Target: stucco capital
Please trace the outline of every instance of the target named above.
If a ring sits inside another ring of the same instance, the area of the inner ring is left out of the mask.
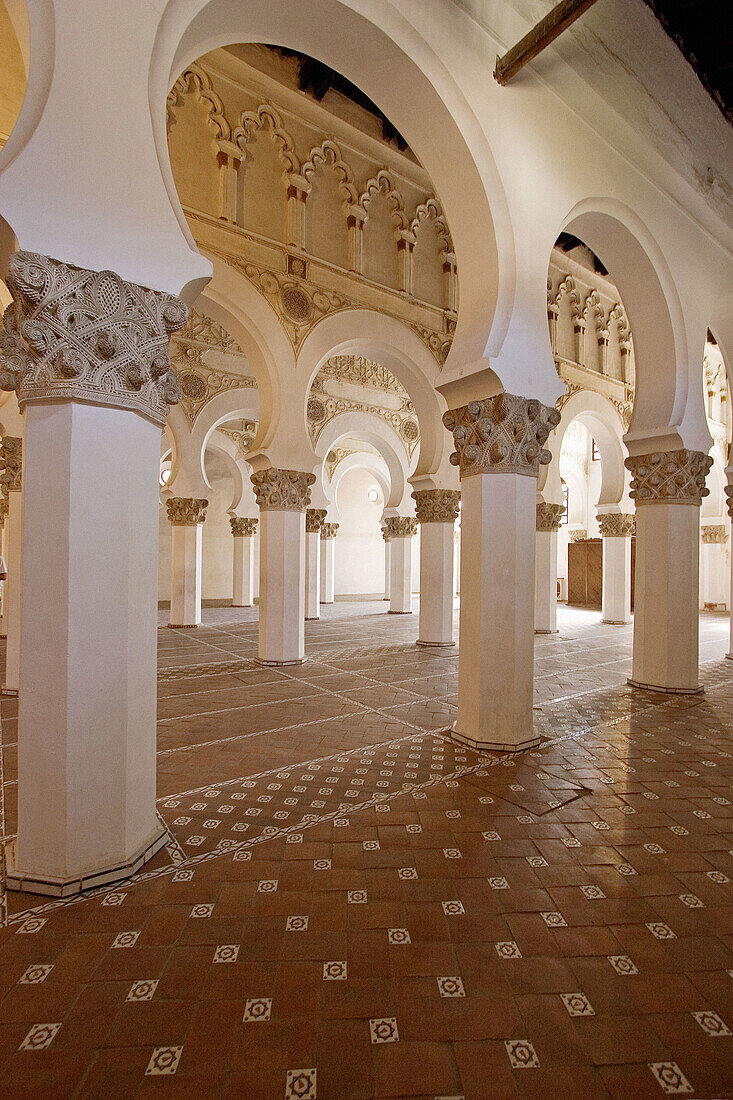
[[[326,509],[307,508],[306,513],[306,533],[317,533],[321,531],[327,513]]]
[[[636,506],[659,503],[700,505],[702,500],[710,492],[705,486],[706,476],[713,464],[713,459],[704,452],[684,449],[679,449],[629,457],[624,464],[632,473],[630,496],[635,500]]]
[[[703,543],[708,544],[723,544],[727,542],[728,536],[726,529],[721,524],[715,525],[705,525],[701,527],[701,538]]]
[[[557,531],[560,527],[563,514],[565,510],[563,505],[559,504],[544,502],[538,502],[536,508],[536,530],[547,532]]]
[[[310,488],[316,481],[315,473],[269,467],[251,474],[251,478],[259,510],[272,510],[305,511],[310,502]]]
[[[230,517],[230,524],[233,537],[251,537],[255,535],[256,530],[259,520],[254,518],[242,517]]]
[[[168,518],[172,526],[195,526],[199,523],[203,523],[206,517],[206,511],[209,503],[207,499],[190,497],[173,497],[168,499],[166,503]]]
[[[20,408],[33,401],[74,400],[136,411],[161,426],[166,422],[169,406],[178,402],[181,395],[169,355],[169,338],[187,319],[188,309],[179,298],[123,280],[115,272],[85,270],[40,254],[20,251],[12,255],[7,282],[14,300],[5,311],[0,339],[0,389],[16,391]]]
[[[444,414],[443,425],[452,433],[457,450],[450,457],[451,464],[459,466],[461,477],[482,473],[512,473],[537,477],[540,465],[547,465],[551,459],[551,453],[543,447],[551,431],[560,421],[560,413],[536,400],[503,392],[495,397],[473,402]]]
[[[440,489],[431,489],[429,490],[416,490],[411,494],[416,504],[416,517],[418,523],[436,522],[445,523],[454,523],[459,514],[460,490]]]
[[[635,516],[632,514],[614,513],[602,513],[597,515],[601,537],[605,538],[610,537],[632,537],[635,533]]]
[[[321,539],[334,539],[336,536],[340,525],[337,523],[323,523],[321,530]]]
[[[9,492],[22,490],[22,453],[23,445],[21,437],[3,436],[0,445],[0,485],[3,495],[7,496]]]
[[[417,531],[417,520],[412,517],[402,517],[398,516],[389,518],[384,521],[383,530],[386,532],[385,539],[406,538],[414,536]]]

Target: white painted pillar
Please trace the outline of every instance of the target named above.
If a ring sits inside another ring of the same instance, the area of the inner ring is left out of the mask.
[[[9,501],[7,496],[0,496],[0,555],[4,558],[7,566],[7,531],[6,524],[9,507]],[[5,581],[0,582],[0,638],[6,638],[4,618],[5,614]]]
[[[258,520],[253,518],[232,516],[230,522],[233,538],[233,591],[232,606],[239,607],[252,607],[254,603],[254,537]]]
[[[306,512],[306,591],[305,620],[320,619],[321,585],[321,529],[327,513],[325,509],[308,508]]]
[[[454,597],[460,597],[460,558],[461,536],[461,526],[460,521],[454,529]]]
[[[382,527],[382,533],[384,541],[385,555],[385,592],[383,600],[389,602],[390,598],[391,572],[391,546],[390,539],[383,522]]]
[[[200,498],[171,497],[166,502],[168,517],[172,527],[171,552],[171,595],[169,627],[174,628],[191,628],[201,624],[202,543],[202,526],[205,519],[208,500]]]
[[[557,634],[557,578],[558,532],[564,509],[563,505],[539,501],[536,506],[535,577],[534,633],[539,634]]]
[[[733,547],[730,556],[731,578],[729,598],[729,607],[730,629],[729,652],[725,655],[729,659],[733,659]],[[726,467],[726,475],[729,481],[725,488],[726,502],[729,516],[733,522],[733,487],[730,483],[733,473],[733,467]]]
[[[431,646],[451,646],[455,644],[453,632],[454,538],[455,522],[458,516],[460,492],[456,490],[429,489],[413,491],[412,496],[416,503],[417,522],[421,525],[420,552],[420,600],[418,645]]]
[[[321,604],[333,604],[335,600],[335,538],[339,527],[339,523],[324,523],[321,529],[320,553],[321,557]]]
[[[602,590],[602,622],[613,625],[623,625],[631,622],[631,537],[634,531],[634,515],[619,513],[598,514],[599,527],[602,540],[602,567],[603,571]]]
[[[722,521],[717,523],[706,523],[701,526],[701,584],[700,603],[703,610],[727,610],[728,604],[727,578],[724,560],[724,547],[728,537],[727,531]]]
[[[477,748],[520,751],[538,744],[532,721],[533,689],[535,558],[537,478],[539,464],[550,462],[550,453],[542,448],[551,428],[559,422],[559,413],[534,400],[505,393],[445,413],[444,424],[452,432],[457,450],[450,460],[461,468],[461,586],[458,714],[453,730],[456,739]]]
[[[304,660],[305,572],[305,510],[310,500],[310,487],[315,481],[315,474],[271,467],[252,474],[251,478],[260,512],[260,575],[258,660],[266,665],[299,664]]]
[[[21,438],[5,436],[0,445],[0,463],[4,468],[0,480],[8,501],[8,513],[6,523],[6,541],[8,574],[3,591],[4,613],[3,624],[7,638],[5,676],[2,688],[2,695],[18,696],[20,676],[22,616],[22,589],[24,498],[22,469],[23,461],[23,442]]]
[[[397,517],[385,519],[385,525],[390,545],[390,614],[412,614],[412,582],[413,578],[412,561],[412,538],[417,529],[417,522],[413,517]]]
[[[632,685],[661,691],[687,694],[701,692],[698,673],[699,593],[699,532],[701,499],[707,493],[704,482],[713,460],[701,452],[681,449],[631,457],[625,461],[633,476],[631,495],[636,504],[635,600]]]

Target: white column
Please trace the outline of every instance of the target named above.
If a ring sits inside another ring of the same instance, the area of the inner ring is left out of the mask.
[[[245,517],[230,517],[230,522],[233,538],[233,591],[232,606],[239,607],[252,607],[254,603],[254,537],[258,520]]]
[[[340,524],[334,523],[324,523],[321,529],[320,553],[321,559],[321,604],[333,604],[335,600],[335,538]]]
[[[384,524],[382,524],[382,533],[384,541],[385,556],[384,560],[385,564],[385,582],[384,586],[385,592],[383,600],[389,602],[390,598],[391,566],[391,549],[390,538],[386,531]]]
[[[24,329],[24,320],[33,316],[34,341],[19,342],[12,363],[21,411],[25,410],[23,603],[18,738],[18,839],[8,864],[8,887],[61,897],[132,874],[168,837],[156,814],[156,694],[158,486],[161,428],[178,388],[168,362],[168,337],[185,323],[187,312],[180,300],[125,282],[113,273],[84,271],[42,256],[20,252],[11,258],[14,315],[5,314],[5,339]],[[73,318],[73,337],[65,332],[65,318]]]
[[[320,567],[321,563],[321,528],[326,516],[326,509],[308,508],[306,512],[306,591],[305,620],[320,619],[321,585]]]
[[[733,659],[733,547],[731,553],[731,578],[729,598],[730,638],[729,643],[729,652],[725,655],[729,659]],[[733,487],[730,483],[730,480],[733,475],[733,468],[727,466],[726,471],[726,475],[729,480],[729,484],[725,485],[725,494],[729,516],[733,522]]]
[[[536,506],[535,579],[534,633],[539,634],[557,634],[557,577],[558,531],[560,522],[564,509],[563,505],[540,501]]]
[[[701,607],[707,610],[727,610],[728,602],[727,579],[724,557],[724,547],[728,537],[726,528],[720,522],[703,524],[701,528]]]
[[[453,633],[454,533],[461,493],[456,490],[431,489],[414,491],[412,495],[416,502],[417,519],[421,526],[420,553],[420,600],[418,645],[431,646],[451,646],[455,644]]]
[[[7,495],[8,505],[5,533],[6,557],[8,573],[3,592],[3,624],[7,639],[5,677],[2,687],[2,695],[18,696],[20,676],[22,616],[22,592],[24,497],[22,477],[23,446],[21,438],[5,436],[0,447],[0,463],[5,468],[0,480]]]
[[[315,482],[315,474],[270,468],[253,473],[251,478],[260,511],[260,576],[258,660],[267,665],[299,664],[304,660],[305,572],[305,511],[310,499],[309,486]]]
[[[549,463],[550,455],[542,446],[559,419],[559,413],[527,398],[504,393],[445,413],[444,424],[452,431],[457,451],[451,458],[461,471],[461,586],[458,713],[454,728],[455,738],[474,747],[514,751],[537,745],[532,719],[533,689],[535,561],[537,475],[540,463]]]
[[[636,504],[635,598],[632,685],[661,691],[687,694],[701,691],[698,675],[699,590],[699,531],[701,498],[708,493],[703,484],[713,459],[701,452],[682,449],[632,457],[625,462],[633,474],[632,495]]]
[[[631,539],[634,529],[634,516],[620,513],[598,514],[599,527],[602,538],[602,568],[603,572],[602,587],[602,622],[613,625],[623,625],[631,622]]]
[[[392,517],[384,521],[390,547],[390,614],[412,614],[412,537],[417,531],[417,521],[410,517]]]
[[[7,532],[6,523],[9,507],[9,502],[8,497],[0,496],[0,555],[5,559],[7,567]],[[5,581],[0,581],[0,638],[6,638],[4,618],[5,614]]]
[[[171,550],[171,596],[169,628],[187,628],[199,626],[201,622],[202,527],[208,504],[207,499],[195,498],[172,497],[167,502],[168,517],[172,527]]]

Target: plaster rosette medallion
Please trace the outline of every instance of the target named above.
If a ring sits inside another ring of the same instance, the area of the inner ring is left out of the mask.
[[[564,505],[545,502],[538,502],[536,508],[536,530],[539,532],[551,532],[559,530],[565,509]]]
[[[168,518],[172,526],[194,526],[204,522],[209,501],[203,498],[171,497],[166,503]]]
[[[251,479],[254,489],[257,504],[260,510],[305,511],[310,503],[310,488],[315,482],[316,478],[314,473],[294,470],[279,469],[271,467],[252,474]]]
[[[397,538],[408,538],[414,536],[417,531],[417,519],[410,517],[389,517],[384,522],[385,540]]]
[[[334,539],[336,536],[340,525],[337,523],[323,523],[321,530],[321,539]]]
[[[459,516],[460,490],[438,489],[418,490],[411,494],[416,504],[416,517],[419,524],[432,522],[443,523],[454,523]]]
[[[625,461],[625,465],[632,473],[630,496],[634,499],[637,507],[642,504],[685,504],[700,505],[703,497],[710,494],[705,485],[706,477],[713,464],[713,459],[703,452],[684,449],[671,450],[629,457]]]
[[[255,518],[241,517],[230,517],[230,524],[233,537],[252,537],[255,535],[257,526],[259,521]]]
[[[327,513],[327,509],[320,509],[308,508],[306,511],[306,533],[320,533]]]
[[[559,410],[544,405],[537,400],[504,392],[491,398],[473,402],[444,414],[442,423],[453,435],[456,450],[450,457],[451,463],[459,467],[461,477],[485,473],[511,473],[537,477],[540,465],[547,465],[551,460],[551,452],[543,447],[550,432],[560,421]]]
[[[632,537],[635,533],[635,518],[634,514],[612,513],[600,514],[597,516],[599,525],[600,534],[602,538],[615,537],[620,537],[625,538]]]
[[[189,310],[179,298],[123,280],[115,272],[85,270],[40,254],[20,251],[12,255],[7,282],[14,300],[5,312],[0,340],[0,388],[16,392],[21,410],[29,402],[72,400],[136,411],[158,425],[164,425],[170,406],[181,400],[178,383],[170,362],[169,337],[186,323]]]

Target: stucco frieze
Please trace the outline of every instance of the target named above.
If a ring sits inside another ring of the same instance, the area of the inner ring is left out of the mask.
[[[714,460],[703,452],[684,449],[679,449],[629,457],[624,465],[632,472],[631,495],[637,505],[661,503],[700,505],[703,497],[710,494],[704,482]]]
[[[431,490],[418,490],[411,494],[416,503],[416,515],[418,523],[436,522],[443,523],[453,523],[459,517],[460,491],[445,489],[433,489]]]
[[[203,498],[185,497],[171,497],[166,502],[168,518],[172,526],[194,526],[204,522],[209,501]]]
[[[558,531],[565,509],[563,505],[559,504],[544,502],[538,502],[536,506],[536,530],[547,532]]]
[[[179,298],[123,280],[115,272],[85,270],[40,254],[20,251],[12,255],[7,282],[14,299],[5,312],[0,340],[0,389],[16,391],[21,410],[27,402],[73,399],[136,411],[163,426],[170,406],[179,402],[180,392],[169,354],[169,337],[185,324],[189,310]]]
[[[461,477],[482,473],[512,473],[537,477],[540,465],[547,465],[551,460],[551,453],[543,447],[552,429],[560,422],[560,412],[536,400],[503,392],[495,397],[473,402],[444,414],[442,423],[452,433],[457,450],[451,455],[450,462],[460,468]]]
[[[235,517],[230,517],[230,524],[233,537],[251,537],[255,535],[257,526],[259,521],[255,518],[243,517]]]
[[[310,502],[310,488],[316,481],[314,473],[270,467],[252,474],[251,478],[259,510],[272,510],[305,511]]]

